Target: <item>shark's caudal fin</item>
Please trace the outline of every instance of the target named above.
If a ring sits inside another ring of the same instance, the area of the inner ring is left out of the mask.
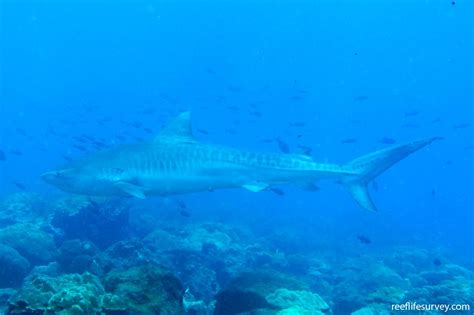
[[[376,177],[396,163],[412,153],[424,147],[432,142],[442,138],[434,137],[433,138],[411,142],[411,143],[395,146],[368,154],[351,161],[347,166],[360,175],[347,180],[343,180],[343,184],[348,188],[351,194],[358,204],[364,208],[375,212],[377,209],[370,196],[368,190],[368,183]]]

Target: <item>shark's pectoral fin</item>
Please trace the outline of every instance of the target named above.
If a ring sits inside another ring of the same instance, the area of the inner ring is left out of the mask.
[[[256,182],[258,181],[242,185],[242,187],[252,192],[259,192],[269,187],[269,185],[268,183],[260,182]]]
[[[127,182],[124,181],[120,181],[114,184],[114,185],[121,190],[129,195],[140,199],[144,199],[146,198],[145,193],[145,187],[144,187]]]

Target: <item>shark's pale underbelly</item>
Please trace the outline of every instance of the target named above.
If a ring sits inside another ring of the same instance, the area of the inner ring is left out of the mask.
[[[162,172],[156,176],[149,176],[152,174],[147,174],[137,177],[138,182],[145,187],[147,195],[168,195],[204,191],[210,191],[227,188],[234,188],[261,183],[270,185],[303,181],[323,179],[324,178],[336,178],[342,175],[336,172],[330,173],[324,171],[312,170],[301,170],[295,169],[291,170],[267,168],[250,167],[239,165],[219,165],[219,167],[212,168],[208,167],[197,169],[190,169],[185,172],[181,171],[173,172],[166,174]]]

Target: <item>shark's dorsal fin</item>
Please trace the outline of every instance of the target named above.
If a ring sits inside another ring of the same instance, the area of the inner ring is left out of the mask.
[[[188,111],[179,114],[178,116],[162,129],[155,139],[158,141],[165,139],[171,139],[187,141],[194,141],[194,138],[192,134],[191,121],[191,113]]]

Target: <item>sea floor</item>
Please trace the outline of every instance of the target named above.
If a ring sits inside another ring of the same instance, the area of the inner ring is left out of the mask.
[[[446,314],[440,310],[415,310],[416,305],[423,307],[445,304],[452,308],[465,308],[458,314],[468,314],[467,305],[474,307],[474,270],[427,249],[412,247],[394,247],[382,252],[349,254],[327,249],[299,250],[288,245],[291,241],[282,242],[282,235],[277,233],[263,236],[247,226],[220,222],[194,221],[182,208],[180,220],[160,220],[149,212],[137,210],[130,201],[97,199],[69,195],[48,201],[35,194],[20,193],[7,196],[0,204],[0,313],[11,314],[170,314],[216,315],[251,314],[306,315],[329,314],[341,315],[395,314],[405,306],[404,314]]]

